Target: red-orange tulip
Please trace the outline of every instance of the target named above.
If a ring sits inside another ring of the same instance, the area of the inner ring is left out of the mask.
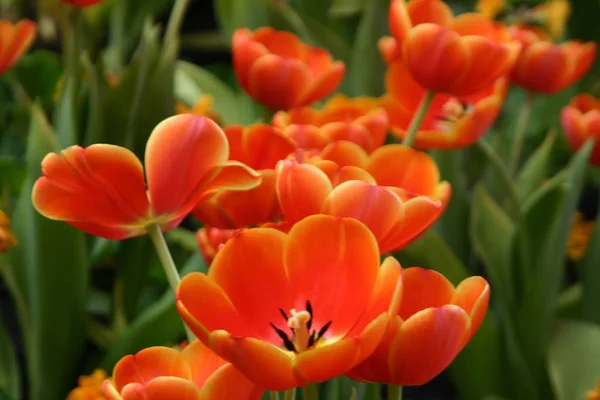
[[[379,253],[375,239],[367,227],[354,219],[315,215],[296,224],[288,234],[272,229],[260,228],[238,231],[219,251],[207,275],[200,273],[189,274],[182,281],[176,293],[178,310],[192,331],[221,357],[230,362],[253,381],[269,390],[281,391],[331,379],[344,374],[371,354],[379,344],[388,324],[388,315],[397,313],[397,302],[391,301],[398,282],[389,278],[399,266],[392,257],[379,266]]]
[[[446,368],[474,335],[481,323],[487,310],[490,292],[489,284],[482,277],[472,277],[465,280],[455,288],[444,276],[434,271],[415,267],[397,271],[391,279],[401,275],[403,291],[400,309],[396,317],[389,325],[384,338],[374,353],[347,375],[355,379],[369,382],[388,383],[404,386],[423,385],[432,379]]]
[[[62,151],[60,155],[52,153],[46,156],[42,162],[42,175],[34,185],[32,199],[34,205],[40,213],[51,219],[64,221],[91,234],[117,240],[144,234],[149,224],[159,224],[165,231],[177,226],[198,202],[220,190],[253,188],[260,183],[260,175],[240,162],[227,161],[229,152],[226,138],[222,130],[212,121],[207,118],[187,114],[169,118],[157,125],[147,142],[145,157],[145,169],[147,188],[144,179],[144,169],[139,159],[129,149],[105,144],[97,144],[84,148],[72,146]]]
[[[576,41],[569,41],[558,44],[552,42],[550,37],[539,29],[514,26],[509,29],[513,38],[522,44],[523,49],[511,73],[511,82],[533,92],[548,93],[554,93],[564,89],[583,77],[593,65],[596,54],[596,44],[592,42],[584,43]]]
[[[61,0],[62,2],[74,5],[74,6],[82,8],[92,6],[97,4],[103,1],[104,0]]]
[[[239,84],[254,99],[274,110],[287,110],[295,107],[306,106],[332,93],[339,85],[344,78],[345,66],[341,61],[334,62],[330,54],[325,49],[310,46],[301,42],[296,36],[288,32],[275,30],[269,27],[263,27],[253,32],[243,27],[234,32],[232,49],[234,67]]]
[[[214,228],[206,225],[196,232],[196,238],[200,250],[207,265],[210,265],[219,250],[234,233],[235,229],[224,229]]]
[[[288,131],[291,137],[296,140],[300,147],[311,148],[315,147],[320,148],[322,143],[327,143],[338,140],[349,140],[358,144],[369,153],[384,144],[387,135],[388,119],[386,113],[381,107],[377,99],[364,97],[348,98],[342,95],[336,95],[327,102],[322,110],[317,110],[307,107],[295,108],[288,112],[280,111],[273,116],[273,125],[282,129],[294,125],[309,125],[320,127],[318,135],[325,137],[323,141],[319,141],[316,146],[312,143],[304,143],[298,136],[297,128]]]
[[[595,145],[591,157],[591,163],[600,167],[600,101],[589,94],[581,94],[573,98],[570,104],[563,109],[561,115],[562,125],[568,141],[573,150],[579,149],[588,139],[595,139]]]
[[[261,184],[254,188],[243,192],[235,191],[221,191],[199,203],[193,211],[193,215],[199,220],[213,227],[224,229],[240,228],[268,222],[280,217],[281,213],[275,190],[275,178],[273,169],[278,161],[284,158],[296,149],[296,144],[278,129],[265,124],[256,124],[248,127],[232,126],[225,129],[230,148],[230,159],[241,162],[257,170],[261,177]]]
[[[457,96],[469,95],[478,92],[509,72],[515,61],[519,51],[519,44],[512,41],[506,28],[479,14],[467,13],[454,17],[450,8],[442,0],[412,0],[407,4],[402,0],[392,0],[389,12],[389,23],[393,37],[385,37],[380,40],[379,47],[388,64],[399,59],[403,62],[410,73],[419,84],[429,90],[448,93]]]
[[[413,240],[438,219],[447,204],[450,194],[450,187],[447,182],[439,183],[439,172],[435,164],[426,154],[401,145],[382,147],[367,157],[365,152],[362,162],[364,169],[354,165],[339,166],[336,162],[325,160],[314,160],[314,165],[290,160],[283,160],[277,167],[277,195],[287,222],[290,226],[311,214],[323,214],[354,218],[364,223],[374,234],[378,242],[381,253],[398,250]],[[329,156],[347,164],[358,163],[357,158],[348,151],[341,155]],[[355,154],[364,150],[350,142],[337,142],[329,146],[354,146]]]
[[[491,85],[479,91],[468,96],[454,97],[448,94],[436,93],[428,109],[414,141],[414,147],[425,149],[439,148],[443,149],[467,147],[472,144],[488,131],[496,119],[503,105],[507,87],[507,78],[500,78]],[[420,99],[425,95],[426,89],[418,84],[409,73],[401,61],[397,61],[389,66],[386,76],[386,86],[389,93],[381,99],[381,104],[388,114],[391,133],[402,140],[419,105]]]
[[[167,347],[153,347],[145,349],[134,355],[126,356],[118,362],[114,369],[113,376],[114,386],[107,380],[104,385],[104,392],[109,400],[185,400],[211,400],[232,399],[247,400],[260,399],[264,390],[259,388],[229,363],[220,358],[200,341],[194,341],[181,351]]]
[[[0,20],[0,45],[1,49],[0,56],[0,74],[11,68],[31,46],[35,38],[37,30],[37,26],[35,22],[27,19],[22,19],[15,24],[6,20]]]

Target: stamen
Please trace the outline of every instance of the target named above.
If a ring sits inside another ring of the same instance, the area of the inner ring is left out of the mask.
[[[307,327],[310,332],[311,326],[312,328],[313,314],[314,316],[312,306],[309,300],[306,303],[306,310],[310,315],[310,319],[307,324]]]
[[[308,322],[311,318],[311,314],[307,311],[303,311],[297,312],[294,308],[291,311],[291,317],[288,321],[288,326],[294,330],[294,344],[297,351],[300,352],[307,350],[310,336],[309,331],[307,326]]]
[[[290,351],[292,351],[296,352],[296,349],[293,342],[291,341],[285,332],[275,326],[274,324],[270,323],[270,324],[275,331],[282,340],[286,349]]]

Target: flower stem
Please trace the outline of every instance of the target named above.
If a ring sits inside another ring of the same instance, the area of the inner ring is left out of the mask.
[[[174,293],[176,292],[180,279],[177,269],[161,230],[160,226],[157,224],[150,224],[147,228],[148,233],[155,247],[156,251],[164,270],[170,286]],[[184,322],[184,328],[185,328],[189,343],[196,339],[195,335],[191,332]]]
[[[526,130],[532,111],[535,97],[532,92],[528,92],[525,100],[518,117],[515,128],[508,166],[510,177],[514,176],[517,171],[527,129]]]
[[[310,384],[308,385],[303,387],[303,392],[305,400],[317,400],[319,399],[318,388],[316,384]]]
[[[402,387],[397,385],[389,384],[388,387],[388,397],[387,395],[388,400],[402,400]]]
[[[164,44],[170,45],[174,43],[179,33],[185,14],[190,3],[190,0],[176,0],[171,13],[166,30],[164,40]]]
[[[279,400],[279,396],[278,392],[274,391],[270,391],[269,394],[269,399],[272,400]]]
[[[422,123],[426,113],[436,93],[432,91],[427,91],[422,99],[416,112],[413,117],[409,126],[404,136],[403,144],[407,146],[412,146],[417,134],[418,130]]]
[[[284,392],[284,400],[295,400],[296,396],[296,388],[294,388]]]

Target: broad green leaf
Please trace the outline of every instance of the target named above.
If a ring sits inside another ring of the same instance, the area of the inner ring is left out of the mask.
[[[39,50],[26,55],[20,60],[16,70],[17,75],[25,91],[31,99],[38,99],[45,108],[49,108],[53,103],[58,90],[58,84],[63,71],[61,65],[60,56],[56,53],[44,50]]]
[[[328,12],[332,4],[336,0],[292,0],[292,6],[297,10],[302,13],[306,15],[310,15],[314,18],[324,23],[330,22],[331,21],[329,17]]]
[[[11,399],[17,399],[21,398],[21,383],[20,368],[16,354],[16,347],[11,338],[10,337],[5,321],[0,318],[0,390],[4,392]]]
[[[9,189],[13,193],[17,193],[20,189],[26,177],[26,173],[24,165],[14,156],[2,155],[4,156],[0,156],[0,181],[5,189]]]
[[[214,7],[217,19],[221,29],[227,38],[231,38],[235,30],[239,28],[247,28],[252,30],[260,27],[269,25],[268,14],[267,9],[268,5],[271,0],[213,0]]]
[[[593,233],[588,244],[586,253],[580,264],[580,268],[582,272],[582,305],[581,312],[583,318],[591,322],[600,323],[600,213],[595,222]]]
[[[441,273],[456,286],[469,276],[467,269],[460,261],[439,235],[430,228],[416,240],[400,252],[394,255],[405,267],[412,266],[419,266],[423,268],[433,269]]]
[[[511,256],[514,231],[513,223],[503,210],[488,193],[482,185],[478,185],[475,189],[471,211],[470,225],[471,239],[476,253],[480,256],[484,263],[493,287],[497,292],[509,305],[514,303],[515,298]]]
[[[42,400],[64,398],[71,387],[74,379],[79,373],[78,368],[85,337],[87,274],[88,270],[84,234],[66,223],[45,218],[34,209],[31,202],[32,183],[41,175],[40,162],[45,155],[58,149],[55,135],[39,105],[33,105],[31,112],[31,122],[27,155],[28,169],[26,182],[18,199],[13,218],[13,231],[21,243],[12,250],[11,257],[13,271],[25,296],[29,312],[29,329],[24,332],[31,400]]]
[[[137,314],[139,307],[139,297],[148,281],[148,273],[154,252],[152,242],[148,236],[137,237],[122,242],[116,258],[119,262],[117,273],[117,279],[119,279],[122,293],[120,293],[122,301],[121,306],[128,321],[132,320]]]
[[[125,355],[134,354],[145,347],[173,344],[184,336],[184,326],[175,306],[175,296],[169,289],[164,295],[137,317],[127,329],[115,342],[100,364],[103,369],[111,370],[116,362]],[[206,272],[207,268],[200,253],[195,253],[181,269],[181,277],[193,271]]]
[[[562,291],[557,301],[556,310],[556,316],[561,318],[574,319],[580,319],[582,314],[582,296],[583,290],[581,282],[576,284],[572,285]]]
[[[548,367],[554,392],[557,400],[566,400],[585,399],[586,392],[596,387],[596,383],[600,378],[600,326],[586,322],[563,320],[558,322],[551,335],[548,354]]]
[[[547,176],[552,155],[552,149],[556,136],[552,131],[545,139],[542,143],[527,161],[522,168],[516,180],[516,186],[519,197],[522,201],[528,198],[528,196],[540,187]]]
[[[333,15],[340,16],[352,16],[364,11],[362,10],[368,6],[368,0],[335,0],[329,9],[329,13]]]
[[[387,16],[389,4],[389,0],[370,0],[367,5],[361,17],[352,48],[353,50],[348,66],[346,78],[341,89],[348,95],[353,96],[378,96],[382,94],[384,90],[384,77],[386,68],[378,49],[377,40],[388,33],[387,22]]]

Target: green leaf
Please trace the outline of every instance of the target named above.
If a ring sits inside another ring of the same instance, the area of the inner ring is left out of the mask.
[[[270,0],[214,0],[214,5],[215,13],[221,29],[227,38],[231,38],[236,29],[244,27],[253,30],[260,27],[269,25],[267,8]]]
[[[554,392],[557,400],[565,400],[584,399],[586,392],[595,388],[597,382],[600,378],[600,327],[594,324],[583,322],[563,320],[558,323],[551,336],[548,354],[548,367]]]
[[[164,295],[137,317],[127,329],[115,342],[101,363],[103,369],[109,371],[119,359],[128,354],[133,354],[146,347],[172,344],[183,337],[185,333],[182,320],[176,309],[173,291],[168,290]],[[206,272],[207,267],[201,255],[196,252],[181,269],[181,277],[193,271]]]
[[[557,301],[556,310],[556,316],[561,318],[576,319],[581,318],[582,302],[582,294],[583,290],[581,282],[569,287],[562,291]]]
[[[38,50],[27,55],[20,61],[16,70],[17,75],[26,92],[31,99],[38,99],[45,108],[49,108],[54,103],[54,97],[57,92],[57,85],[62,74],[62,70],[60,57],[56,53],[44,50]]]
[[[148,274],[151,263],[152,257],[154,257],[154,249],[151,241],[147,235],[142,237],[132,238],[122,242],[116,258],[119,262],[117,273],[117,277],[122,285],[122,305],[127,320],[132,320],[137,314],[139,307],[139,297],[148,281]]]
[[[522,201],[526,199],[536,190],[540,187],[547,176],[552,155],[552,148],[557,134],[551,132],[533,154],[526,162],[522,168],[516,181],[516,186],[519,197]]]
[[[404,266],[415,265],[425,268],[435,270],[441,273],[456,286],[470,275],[465,267],[437,233],[430,228],[416,240],[400,252],[394,255]]]
[[[600,213],[595,221],[593,233],[588,244],[586,253],[580,264],[580,268],[582,272],[582,317],[587,320],[593,322],[600,323],[600,232]]]
[[[0,182],[2,182],[3,188],[7,188],[13,193],[17,193],[21,188],[26,177],[26,172],[23,164],[13,156],[0,156]]]
[[[0,391],[4,392],[10,399],[17,399],[21,398],[21,385],[20,368],[17,359],[15,350],[16,348],[7,331],[4,321],[0,317]]]
[[[512,267],[512,255],[514,228],[513,223],[503,210],[488,193],[482,185],[478,185],[475,189],[471,211],[471,239],[476,252],[483,260],[491,282],[500,296],[510,305],[514,303],[515,298]]]
[[[329,14],[337,16],[352,16],[364,11],[362,10],[368,6],[368,0],[335,0],[329,10]]]
[[[40,164],[45,154],[58,150],[55,135],[39,105],[33,105],[31,112],[31,122],[27,153],[28,170],[26,183],[19,197],[13,217],[13,230],[20,243],[11,253],[13,271],[25,296],[29,311],[28,329],[24,332],[27,354],[28,374],[30,386],[29,399],[40,400],[64,398],[78,373],[78,367],[84,344],[86,313],[87,263],[84,233],[63,222],[49,220],[36,211],[31,202],[32,184],[41,174]]]
[[[389,4],[389,0],[370,0],[366,6],[361,18],[352,47],[353,51],[349,62],[347,75],[342,87],[343,91],[350,96],[378,96],[382,94],[384,90],[384,79],[386,67],[378,50],[377,40],[388,33],[387,22],[386,24]]]

